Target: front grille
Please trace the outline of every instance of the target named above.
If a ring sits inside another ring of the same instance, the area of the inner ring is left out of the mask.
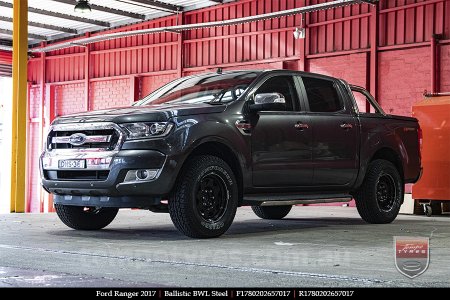
[[[114,150],[120,140],[120,133],[117,129],[110,127],[112,128],[98,129],[85,129],[83,128],[79,130],[75,129],[67,130],[53,130],[49,133],[47,142],[48,144],[48,150],[65,149],[101,149],[107,151]],[[71,143],[71,137],[75,136],[81,137],[86,141],[81,144]]]
[[[107,180],[110,171],[90,171],[84,170],[78,171],[70,171],[44,171],[44,175],[47,180],[56,180],[79,181],[84,181],[88,180],[97,181],[103,181]]]

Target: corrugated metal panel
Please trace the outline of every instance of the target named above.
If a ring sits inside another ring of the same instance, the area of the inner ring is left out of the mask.
[[[177,45],[178,35],[173,33],[162,33],[160,34],[136,36],[96,43],[91,46],[93,75],[94,78],[153,72],[163,70],[176,70]],[[176,17],[168,17],[160,20],[149,22],[145,24],[131,27],[129,30],[176,25]]]
[[[2,21],[0,21],[0,27],[1,29],[5,29],[12,30],[13,28],[13,24],[8,22]]]
[[[216,65],[237,64],[253,61],[274,60],[299,60],[302,40],[294,40],[292,30],[301,24],[300,16],[292,16],[282,18],[223,27],[194,30],[183,33],[183,64],[181,68],[198,70],[205,68],[211,68]],[[133,74],[146,74],[154,72],[178,70],[177,60],[179,55],[178,35],[173,33],[163,33],[151,35],[135,36],[91,44],[91,78],[122,76]],[[371,14],[368,4],[311,13],[307,17],[308,32],[305,44],[305,57],[332,54],[336,52],[356,50],[366,50],[370,48]],[[380,42],[379,46],[398,45],[429,40],[432,33],[443,33],[445,39],[449,37],[450,32],[442,32],[448,25],[448,17],[444,19],[444,12],[450,13],[450,0],[405,1],[402,5],[399,0],[393,6],[390,1],[381,1],[379,14]],[[328,1],[322,0],[243,0],[238,2],[185,13],[183,23],[189,24],[236,18],[299,7],[299,4],[315,4]],[[84,66],[84,49],[79,46],[47,53],[47,82],[55,82],[84,79],[84,73],[78,66]],[[175,16],[171,16],[112,31],[132,30],[174,25],[176,21]],[[426,11],[433,14],[433,18],[427,19]],[[395,17],[386,17],[391,13]]]
[[[369,20],[370,16],[368,5],[355,5],[324,11],[315,12],[310,15],[309,23],[311,40],[310,41],[309,54],[315,54],[319,53],[370,48],[369,42],[370,24]],[[320,1],[312,0],[312,4],[327,2],[323,0]]]
[[[450,3],[446,0],[425,1],[421,0],[410,1],[406,0],[397,0],[393,1],[383,1],[381,5],[380,18],[380,25],[379,46],[386,46],[409,43],[430,41],[433,34],[441,35],[445,38],[449,38],[448,32],[444,32],[446,27],[448,30],[450,23],[449,16],[445,17],[445,11],[450,12]],[[423,4],[428,1],[427,5]]]
[[[29,6],[32,7],[41,9],[65,14],[75,16],[81,16],[74,11],[74,5],[67,4],[54,1],[46,0],[29,0]],[[89,14],[83,14],[83,18],[84,17],[96,20],[106,21],[111,23],[118,22],[128,19],[128,17],[122,16],[117,15],[99,11],[94,9]],[[106,2],[110,2],[112,1],[102,0],[100,4],[107,7]],[[54,24],[57,25],[63,25],[64,20],[62,20],[60,24]],[[91,1],[94,3],[95,1]]]
[[[108,22],[114,27],[137,22],[141,20],[120,15],[104,12],[93,9],[91,13],[80,15],[74,11],[75,0],[73,5],[49,0],[28,0],[29,6],[35,8],[68,15],[87,18],[101,21]],[[147,20],[153,19],[164,16],[170,15],[171,13],[151,8],[143,4],[135,3],[131,5],[130,0],[90,0],[90,3],[101,6],[138,14],[144,15]],[[86,23],[29,12],[29,21],[47,24],[74,29],[81,33],[105,29],[106,28]],[[179,6],[183,6],[187,10],[219,4],[217,2],[206,0],[159,0],[159,1]],[[28,32],[48,37],[49,40],[57,39],[70,36],[69,34],[47,29],[30,27]],[[12,18],[13,12],[12,8],[1,7],[0,12],[0,16]],[[11,29],[13,25],[10,25],[6,22],[0,22],[0,29]],[[11,40],[11,36],[3,35],[2,38]],[[4,2],[12,3],[13,0],[1,0]],[[39,41],[32,41],[34,43]]]
[[[5,64],[12,64],[12,53],[8,51],[4,51],[0,50],[0,63]]]
[[[185,66],[194,67],[241,62],[252,60],[261,60],[282,57],[291,57],[299,54],[299,42],[294,40],[292,32],[294,27],[300,25],[300,15],[282,18],[218,28],[195,30],[185,33],[186,38],[185,45]],[[196,23],[237,18],[261,14],[304,6],[304,1],[286,0],[259,0],[255,1],[243,1],[223,6],[207,9],[200,12],[191,12],[186,14],[186,23]]]
[[[92,27],[92,25],[75,21],[64,19],[59,18],[51,16],[44,16],[40,14],[29,12],[29,21],[39,22],[41,23],[48,24],[70,28],[72,28],[81,31],[87,30]],[[45,36],[48,36],[50,39],[53,36],[49,34]]]
[[[33,84],[37,84],[40,78],[40,75],[41,65],[40,61],[30,61],[28,64],[28,82]]]

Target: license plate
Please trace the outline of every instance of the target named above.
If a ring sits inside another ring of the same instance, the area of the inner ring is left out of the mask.
[[[86,166],[86,160],[59,160],[58,165],[59,168],[62,169],[84,169]]]

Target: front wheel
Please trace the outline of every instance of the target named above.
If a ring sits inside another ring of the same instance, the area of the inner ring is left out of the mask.
[[[399,212],[403,199],[404,188],[402,179],[396,167],[388,161],[382,159],[373,161],[369,164],[367,172],[365,177],[363,183],[355,195],[357,209],[362,219],[369,223],[380,224],[390,223],[395,219]]]
[[[283,218],[288,215],[292,208],[292,205],[289,205],[285,206],[252,206],[252,209],[255,214],[259,217],[263,219],[265,219],[278,220]]]
[[[226,232],[230,226],[235,216],[238,200],[238,186],[233,172],[226,162],[217,157],[208,155],[203,155],[192,158],[183,169],[182,173],[178,179],[174,190],[170,197],[168,204],[169,212],[171,218],[176,228],[182,233],[187,236],[195,238],[210,238],[219,236]]]
[[[110,224],[113,221],[117,214],[119,209],[117,208],[102,208],[90,207],[72,206],[59,204],[55,204],[55,209],[58,216],[61,221],[66,225],[71,228],[79,230],[98,230],[103,228]]]

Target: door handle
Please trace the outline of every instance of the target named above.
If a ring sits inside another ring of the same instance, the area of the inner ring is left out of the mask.
[[[307,124],[305,124],[301,122],[297,122],[294,126],[296,129],[301,130],[309,129],[309,125]]]
[[[345,130],[348,130],[353,128],[353,125],[348,123],[344,123],[340,125],[341,128]]]

